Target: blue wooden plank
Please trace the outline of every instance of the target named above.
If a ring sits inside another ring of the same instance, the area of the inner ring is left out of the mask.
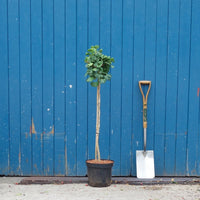
[[[81,1],[77,1],[77,70],[78,68],[77,75],[77,176],[82,176],[86,175],[86,171],[87,171],[85,162],[87,159],[87,122],[88,124],[87,117],[87,107],[88,109],[87,100],[87,83],[84,76],[86,69],[84,65],[85,52],[87,51],[87,32],[88,34],[87,25],[88,13],[87,11],[88,5],[86,0],[79,0]]]
[[[1,67],[0,82],[0,158],[0,175],[54,175],[85,176],[86,172],[85,159],[94,157],[96,114],[96,89],[86,83],[84,75],[85,71],[84,60],[86,50],[92,45],[99,44],[105,54],[111,54],[115,59],[115,67],[112,71],[112,80],[101,86],[101,114],[100,149],[102,158],[109,158],[114,160],[113,175],[136,176],[135,151],[143,148],[142,106],[142,99],[138,86],[138,81],[144,79],[153,81],[148,100],[148,115],[147,148],[155,151],[156,176],[175,175],[200,175],[200,90],[199,79],[200,69],[199,51],[200,33],[199,16],[200,4],[198,0],[154,0],[150,1],[140,0],[103,0],[93,1],[83,0],[75,1],[71,0],[67,1],[18,0],[14,1],[1,0],[0,15],[0,46]]]
[[[120,158],[121,148],[120,144],[121,134],[121,74],[122,62],[121,58],[122,52],[122,0],[118,0],[116,1],[112,1],[111,6],[111,28],[112,26],[111,33],[111,56],[114,57],[115,61],[115,68],[111,70],[112,77],[111,82],[111,109],[110,113],[111,111],[110,117],[111,115],[110,135],[111,133],[110,140],[110,158],[115,161],[112,172],[114,176],[117,175],[119,176],[121,171],[120,166]]]
[[[76,59],[77,55],[76,40],[76,1],[72,0],[70,0],[66,2],[66,123],[67,145],[67,174],[68,176],[75,175],[76,175],[77,170],[76,159],[76,153],[77,155],[76,146],[77,143],[76,138],[76,104],[77,106],[76,99],[76,67],[77,63]]]
[[[54,4],[54,71],[55,89],[54,87],[55,95],[54,97],[55,101],[55,146],[54,151],[55,157],[54,161],[55,171],[55,175],[65,175],[65,161],[66,163],[65,154],[65,119],[65,96],[66,92],[65,81],[65,62],[66,64],[65,55],[65,33],[66,35],[65,28],[65,1],[63,0]]]
[[[19,81],[20,77],[19,71],[20,72],[19,46],[19,16],[18,1],[8,1],[8,29],[9,51],[9,100],[10,122],[10,174],[13,175],[18,175],[20,174],[21,166],[21,159],[20,138],[20,95],[20,85]]]
[[[95,142],[96,124],[96,94],[97,88],[92,86],[88,84],[88,158],[90,159],[94,159],[95,155]],[[99,43],[99,0],[95,0],[97,1],[89,1],[88,4],[89,2],[88,9],[89,7],[88,13],[89,11],[88,22],[88,48],[93,45],[98,45]],[[100,152],[103,147],[101,145],[100,147]]]
[[[186,147],[188,128],[187,130],[188,114],[188,105],[189,83],[189,69],[190,47],[190,38],[191,10],[191,1],[185,0],[181,1],[180,13],[180,17],[179,48],[179,62],[178,79],[178,83],[177,116],[177,127],[176,150],[176,170],[175,174],[179,176],[182,175],[186,175],[186,161],[187,145]]]
[[[135,0],[134,29],[134,60],[133,81],[133,98],[134,96],[133,103],[133,148],[132,146],[133,155],[132,174],[136,176],[136,150],[142,150],[143,148],[143,121],[142,123],[143,116],[142,112],[143,108],[142,96],[139,90],[138,80],[139,81],[144,79],[144,56],[145,48],[144,50],[145,42],[145,2],[144,0],[140,1],[139,0]]]
[[[155,127],[154,123],[155,115],[155,75],[156,55],[156,11],[157,7],[156,0],[152,0],[154,1],[147,1],[146,4],[146,12],[145,25],[146,23],[145,32],[145,72],[144,79],[146,80],[150,80],[152,83],[150,92],[148,97],[147,116],[147,124],[148,122],[147,131],[147,150],[153,150],[154,148],[154,139]]]
[[[100,133],[100,137],[101,157],[103,159],[109,159],[109,154],[110,134],[110,130],[109,132],[110,124],[110,81],[109,81],[104,84],[101,85],[101,122]],[[110,22],[111,24],[110,15],[110,8],[111,2],[107,0],[101,0],[100,3],[100,33],[99,38],[100,36],[100,43],[99,41],[100,46],[103,50],[103,54],[110,55],[110,27],[111,29]]]
[[[43,109],[42,105],[43,103],[42,94],[43,96],[42,89],[42,76],[43,72],[42,67],[42,56],[43,58],[42,49],[42,9],[41,0],[40,0],[31,1],[31,47],[32,56],[31,54],[32,68],[32,124],[31,128],[32,138],[32,175],[43,175],[43,120]]]
[[[199,110],[198,115],[199,113],[198,120],[198,152],[197,150],[198,154],[197,167],[197,174],[199,177],[200,173],[200,157],[199,159],[200,155],[200,133],[199,135],[200,131],[200,97],[199,100]],[[199,86],[198,91],[198,95],[199,97],[200,88]]]
[[[166,97],[166,114],[165,147],[165,171],[166,175],[174,175],[175,165],[175,153],[176,127],[176,123],[177,101],[177,96],[178,64],[179,42],[179,1],[173,1],[169,0],[169,5],[168,28],[168,44],[167,67],[167,83],[166,88],[167,86]]]
[[[53,45],[54,41],[53,34],[53,5],[54,7],[53,1],[44,0],[42,5],[43,11],[42,10],[43,16],[43,161],[44,175],[48,175],[47,176],[51,175],[52,176],[54,172],[54,151],[54,118],[53,120],[54,114],[54,101],[53,97],[54,91],[53,87],[54,85],[54,79],[53,75],[54,71],[54,62]]]
[[[193,175],[199,175],[198,173],[199,153],[199,146],[198,148],[199,142],[199,97],[197,93],[197,91],[199,87],[199,83],[200,65],[199,67],[200,59],[199,55],[200,49],[199,43],[200,41],[200,26],[199,22],[200,14],[199,10],[200,8],[200,2],[196,0],[192,0],[192,17],[191,38],[191,43],[190,72],[190,76],[189,97],[189,113],[188,120],[189,118],[188,127],[188,144],[187,149],[188,147],[187,156],[187,173],[192,176]]]
[[[0,65],[1,67],[0,80],[0,110],[0,156],[1,160],[0,165],[0,174],[3,175],[8,175],[9,173],[9,113],[9,95],[8,72],[8,43],[7,30],[8,26],[7,11],[7,2],[8,1],[5,0],[1,1],[0,12],[0,42],[0,47],[1,45],[0,52]]]
[[[131,174],[131,162],[132,156],[131,152],[132,134],[132,101],[133,93],[132,95],[133,89],[132,91],[133,61],[133,16],[134,2],[131,0],[124,0],[122,8],[123,8],[123,39],[122,62],[122,111],[121,116],[122,114],[121,131],[121,173],[120,171],[121,176],[127,176]]]
[[[31,149],[31,136],[30,132],[31,120],[31,53],[30,32],[30,1],[24,0],[22,0],[18,3],[20,3],[20,75],[21,83],[20,81],[21,93],[21,174],[24,175],[30,175],[31,173],[31,165],[32,167],[31,158],[32,154]]]
[[[155,100],[155,138],[155,167],[156,175],[159,176],[164,174],[164,144],[165,122],[165,107],[166,85],[166,68],[167,40],[167,35],[168,13],[168,2],[167,0],[163,1],[163,0],[157,2],[157,33],[156,41],[157,39],[156,48],[156,70],[155,95],[156,93]]]

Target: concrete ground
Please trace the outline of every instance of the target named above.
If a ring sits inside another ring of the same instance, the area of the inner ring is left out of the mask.
[[[87,181],[86,183],[87,178],[80,178],[82,179],[74,178],[55,178],[49,177],[50,183],[45,185],[45,181],[49,178],[35,178],[31,185],[30,182],[31,178],[4,177],[0,177],[0,200],[68,200],[135,200],[200,200],[200,188],[199,179],[187,179],[187,181],[182,182],[178,179],[170,178],[171,182],[169,182],[169,177],[165,183],[166,178],[162,179],[157,178],[156,182],[149,184],[153,181],[140,181],[138,185],[137,178],[113,178],[113,183],[110,187],[102,188],[96,188],[88,186]]]

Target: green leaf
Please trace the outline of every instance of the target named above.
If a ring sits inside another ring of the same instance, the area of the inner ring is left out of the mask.
[[[97,72],[99,70],[96,68],[92,68],[92,71]]]
[[[91,67],[93,64],[94,63],[88,63],[88,67]]]
[[[99,49],[99,45],[95,45],[94,47],[95,49]]]
[[[84,61],[86,64],[88,61],[88,57],[86,57]]]
[[[114,63],[114,58],[111,57],[103,54],[103,50],[101,49],[99,49],[99,45],[94,45],[96,46],[91,46],[90,49],[87,50],[85,59],[87,71],[85,75],[89,77],[87,80],[87,82],[91,82],[91,84],[93,87],[97,87],[99,82],[101,83],[105,83],[106,81],[111,79],[111,75],[109,73],[110,69],[115,67],[112,64],[113,61]]]
[[[90,50],[89,48],[88,51],[89,53],[93,52],[92,46]]]
[[[106,81],[106,79],[100,79],[100,83],[105,83]]]
[[[101,59],[98,63],[98,65],[102,66],[103,65],[103,61]]]
[[[98,68],[99,67],[98,63],[95,63],[94,66]]]
[[[115,62],[114,58],[109,59],[112,61],[110,62]]]
[[[92,82],[95,78],[93,77],[89,77],[86,81],[88,82]]]
[[[90,82],[91,86],[96,87],[98,86],[99,82],[91,82],[91,84]]]

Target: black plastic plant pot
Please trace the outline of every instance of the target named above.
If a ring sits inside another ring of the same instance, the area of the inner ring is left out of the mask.
[[[99,161],[93,160],[87,160],[86,162],[87,166],[88,182],[89,185],[95,187],[106,187],[111,185],[112,169],[112,168],[114,161],[110,160],[103,160]]]

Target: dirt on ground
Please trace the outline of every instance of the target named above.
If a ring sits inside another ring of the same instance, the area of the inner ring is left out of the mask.
[[[109,187],[103,188],[94,188],[82,183],[78,184],[58,184],[60,185],[52,184],[40,185],[36,184],[32,185],[19,185],[16,179],[12,180],[4,179],[3,182],[1,177],[0,180],[0,200],[63,200],[124,200],[200,200],[200,185],[181,185],[177,184],[161,185],[139,185],[117,184],[113,184]]]

